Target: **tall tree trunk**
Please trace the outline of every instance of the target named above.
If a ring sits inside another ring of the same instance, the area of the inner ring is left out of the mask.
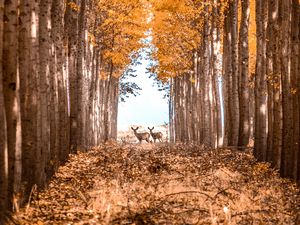
[[[174,110],[175,116],[175,142],[179,142],[182,141],[181,138],[181,112],[180,95],[180,83],[181,77],[175,77],[174,80],[175,80],[174,85],[174,89],[176,94],[175,95],[175,112]]]
[[[237,146],[238,144],[239,126],[239,107],[238,84],[239,80],[238,78],[239,74],[238,67],[238,2],[237,0],[233,0],[229,7],[230,11],[231,21],[230,29],[231,33],[231,46],[232,44],[231,51],[232,51],[231,56],[232,77],[231,81],[232,87],[231,85],[230,100],[230,113],[231,117],[230,130],[231,130],[229,138],[229,145],[233,146]]]
[[[214,11],[212,35],[213,35],[212,40],[212,47],[213,61],[212,59],[213,67],[213,78],[214,94],[216,103],[214,107],[215,107],[216,113],[215,111],[216,131],[216,135],[217,141],[216,146],[218,147],[222,147],[224,143],[222,119],[222,111],[223,105],[221,101],[222,94],[223,94],[220,89],[220,84],[222,77],[222,73],[221,69],[222,63],[221,46],[220,29],[218,24],[219,12],[218,14],[218,9],[215,5]],[[219,2],[215,0],[214,3],[218,3]]]
[[[231,133],[231,129],[232,125],[231,124],[233,120],[232,116],[231,103],[230,97],[231,99],[232,81],[232,68],[230,62],[231,57],[232,59],[232,50],[231,52],[232,45],[232,41],[230,33],[230,20],[231,22],[229,10],[227,10],[224,24],[223,51],[223,56],[224,56],[222,69],[223,67],[223,81],[222,85],[224,102],[224,138],[223,143],[224,141],[224,146],[228,146],[230,144],[230,140],[232,135]]]
[[[249,142],[250,131],[249,108],[249,72],[248,74],[249,68],[249,58],[248,35],[249,25],[250,11],[250,7],[249,0],[242,0],[242,12],[240,28],[239,37],[239,74],[240,82],[239,89],[240,87],[239,94],[240,115],[239,122],[240,122],[239,127],[239,135],[238,146],[247,146]]]
[[[106,85],[104,91],[105,89],[106,94],[102,97],[104,98],[103,105],[104,112],[103,123],[104,128],[103,131],[104,138],[103,139],[105,142],[109,140],[110,138],[110,128],[109,130],[110,125],[109,122],[110,118],[109,116],[111,112],[110,111],[111,92],[114,90],[111,90],[112,86],[112,78],[113,70],[113,66],[111,63],[111,69],[109,77],[104,81]]]
[[[119,78],[114,78],[114,85],[113,102],[113,107],[112,124],[112,139],[115,140],[117,139],[118,128],[117,126],[118,112],[119,94]]]
[[[4,225],[4,213],[7,207],[8,200],[7,195],[8,197],[8,178],[9,180],[8,173],[8,158],[7,137],[7,127],[6,120],[5,107],[3,91],[3,50],[2,52],[3,46],[3,36],[4,24],[3,20],[4,10],[4,0],[0,0],[0,50],[1,48],[0,55],[0,223]]]
[[[84,66],[85,50],[84,52],[85,44],[85,37],[86,21],[85,17],[86,11],[86,2],[85,0],[81,0],[80,9],[80,11],[78,17],[78,30],[77,53],[77,64],[76,62],[77,70],[76,68],[77,74],[76,80],[77,86],[77,99],[78,103],[77,110],[77,148],[81,150],[85,149],[85,146],[83,138],[84,137],[85,119],[84,114],[85,106],[85,102],[83,99],[84,91],[83,93],[84,79]]]
[[[297,69],[300,73],[300,31],[299,30],[298,37],[298,65]],[[299,166],[300,158],[300,148],[299,146],[298,153],[298,169],[297,173],[298,177],[298,182],[300,179],[300,170]],[[299,72],[298,74],[298,83],[297,81],[298,85],[298,97],[299,107],[300,105],[300,90],[299,92],[300,88],[300,74]],[[300,13],[300,4],[298,4],[298,16]],[[300,26],[300,17],[298,20],[298,29]],[[299,139],[298,143],[300,143],[300,137],[299,135]],[[299,115],[299,121],[300,119],[300,113]]]
[[[20,23],[19,46],[19,66],[21,74],[20,75],[20,94],[22,122],[22,168],[23,166],[22,175],[23,184],[25,187],[25,200],[26,200],[31,189],[36,182],[35,175],[36,167],[37,139],[38,128],[37,127],[37,81],[38,77],[37,74],[37,55],[36,48],[38,40],[37,39],[37,26],[35,18],[32,14],[36,13],[36,3],[31,0],[25,0],[20,2]]]
[[[49,22],[51,18],[50,10],[52,1],[50,0],[40,0],[39,23],[39,68],[38,89],[39,93],[38,102],[38,151],[40,155],[37,156],[38,168],[37,170],[39,178],[38,181],[38,185],[41,187],[45,185],[47,176],[48,168],[47,168],[50,155],[50,126],[48,105],[50,101],[49,90],[50,69],[49,65],[50,53],[50,43]]]
[[[267,114],[266,77],[265,61],[266,55],[266,47],[265,28],[266,18],[265,11],[267,11],[267,1],[256,0],[256,25],[257,29],[256,33],[257,39],[257,53],[255,81],[255,127],[254,134],[255,138],[254,143],[254,155],[260,160],[266,160],[267,136]]]
[[[21,124],[20,102],[19,93],[19,86],[18,53],[18,7],[19,1],[5,1],[4,18],[4,27],[3,50],[3,66],[3,85],[5,105],[7,124],[7,138],[9,158],[8,164],[9,168],[9,181],[8,188],[9,192],[7,198],[9,199],[13,199],[14,210],[18,210],[20,197],[22,165],[21,158],[22,151]]]
[[[274,120],[273,128],[273,132],[272,137],[273,135],[272,152],[273,150],[272,157],[272,163],[275,168],[280,169],[281,162],[282,142],[282,129],[283,123],[282,118],[283,120],[282,109],[282,99],[281,66],[280,60],[281,56],[280,52],[281,50],[280,31],[278,28],[281,22],[280,21],[282,17],[281,14],[281,10],[279,10],[279,0],[275,0],[269,7],[273,7],[272,12],[273,16],[270,18],[274,26],[272,34],[273,52],[272,56],[273,66],[273,74],[272,78],[273,88],[272,95],[273,93],[273,122]]]
[[[212,113],[211,104],[210,85],[211,81],[210,64],[210,50],[209,46],[210,30],[210,25],[208,21],[204,24],[203,30],[204,34],[203,39],[203,74],[200,76],[203,76],[204,84],[204,106],[204,125],[203,123],[204,131],[204,145],[210,147],[212,147],[212,132],[211,121]]]
[[[51,163],[49,167],[48,178],[50,178],[55,172],[59,165],[60,145],[60,134],[63,129],[63,124],[60,124],[61,119],[60,118],[61,116],[59,112],[59,86],[58,84],[60,77],[59,71],[62,70],[62,64],[58,64],[59,56],[59,49],[57,52],[57,46],[61,38],[61,34],[59,28],[61,26],[63,26],[63,23],[58,23],[62,21],[59,19],[62,15],[59,9],[59,3],[57,0],[53,0],[51,7],[51,38],[50,42],[51,46],[50,51],[50,63],[49,68],[50,66],[49,93],[49,99],[50,105],[49,109],[50,129],[50,148],[51,150],[49,159]]]
[[[99,76],[98,76],[96,67],[99,53],[97,49],[93,48],[92,59],[92,63],[91,80],[89,94],[89,107],[88,105],[89,110],[88,112],[89,118],[89,122],[88,137],[89,141],[88,142],[89,146],[94,146],[95,144],[95,138],[96,132],[95,123],[95,119],[94,119],[96,115],[95,108],[96,94],[98,79]]]
[[[64,60],[66,59],[65,54],[63,43],[64,21],[63,17],[64,15],[64,3],[59,0],[53,0],[51,10],[51,23],[52,27],[51,32],[53,49],[52,47],[52,57],[55,63],[54,78],[51,78],[56,80],[55,85],[56,86],[55,90],[56,94],[53,96],[55,100],[56,104],[55,109],[55,121],[56,137],[55,156],[51,164],[52,164],[55,171],[62,160],[62,163],[66,158],[69,152],[67,133],[69,132],[68,125],[68,114],[66,96],[68,95],[67,88],[65,83],[64,74]]]
[[[174,95],[175,95],[174,90],[174,78],[171,78],[170,81],[170,89],[169,106],[169,139],[170,143],[175,143],[175,127],[174,129],[175,121],[174,109],[175,104],[175,100]]]
[[[282,74],[281,78],[282,84],[282,93],[283,115],[283,139],[281,175],[286,176],[291,176],[293,173],[293,161],[294,153],[292,148],[293,128],[293,114],[291,90],[291,73],[290,69],[291,65],[291,48],[290,44],[291,30],[291,24],[290,24],[292,12],[291,4],[291,0],[282,0],[282,27],[281,31],[282,33],[281,40],[282,44],[281,55],[281,66]]]
[[[78,90],[76,64],[77,51],[76,49],[78,37],[78,19],[77,12],[71,8],[70,4],[73,3],[77,4],[77,0],[67,0],[66,5],[66,10],[64,19],[65,21],[65,38],[67,43],[68,55],[68,75],[69,83],[70,119],[70,136],[69,134],[70,142],[70,151],[73,153],[77,152],[77,142],[79,137],[77,135],[78,131],[77,127],[78,127],[77,119],[78,113],[78,96],[77,94]]]
[[[273,68],[274,70],[273,63],[274,48],[273,40],[275,37],[273,36],[274,22],[273,18],[275,19],[278,15],[279,14],[274,14],[272,13],[276,13],[274,6],[274,1],[272,0],[268,2],[268,22],[266,32],[267,32],[266,37],[268,41],[267,40],[266,49],[266,67],[267,87],[268,103],[267,107],[268,115],[267,114],[268,122],[268,128],[267,145],[266,160],[269,162],[273,161],[272,160],[273,142],[274,138],[273,135],[274,131],[273,126],[274,128],[274,100],[273,102],[274,96],[273,87],[275,83],[274,75]]]
[[[299,164],[300,164],[299,158],[300,150],[300,104],[299,100],[300,98],[300,58],[300,27],[299,29],[300,23],[300,2],[296,0],[293,0],[292,11],[292,22],[291,26],[292,28],[292,34],[291,38],[292,42],[291,44],[292,48],[291,69],[291,82],[292,86],[291,90],[292,94],[293,110],[293,124],[294,128],[293,135],[292,146],[294,154],[293,161],[293,172],[292,177],[296,180],[300,181],[300,176],[298,175],[300,168]]]

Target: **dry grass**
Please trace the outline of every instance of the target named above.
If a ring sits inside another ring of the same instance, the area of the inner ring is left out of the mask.
[[[111,144],[95,148],[88,152],[72,156],[67,164],[59,169],[46,191],[35,193],[30,206],[14,216],[16,222],[23,224],[162,224],[283,224],[299,224],[300,196],[296,185],[284,179],[279,178],[277,172],[269,168],[268,164],[255,162],[251,154],[227,149],[215,150],[205,150],[200,147],[178,145],[174,146],[162,144],[124,145]]]

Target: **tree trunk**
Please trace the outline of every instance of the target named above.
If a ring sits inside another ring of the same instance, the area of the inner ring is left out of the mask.
[[[77,86],[77,99],[78,103],[77,108],[77,149],[84,150],[86,146],[85,145],[85,140],[83,140],[85,128],[85,119],[84,112],[86,105],[85,107],[85,102],[83,99],[84,93],[83,89],[84,83],[84,66],[85,50],[84,52],[85,44],[85,37],[86,21],[85,17],[86,11],[86,2],[85,0],[81,0],[79,16],[78,17],[78,30],[77,53],[77,63],[76,61],[77,70],[76,68],[77,74],[76,80]]]
[[[37,78],[38,80],[37,71],[37,54],[36,49],[38,40],[37,39],[37,34],[36,30],[37,24],[34,17],[32,16],[33,12],[36,13],[36,3],[31,0],[25,0],[20,2],[20,19],[19,50],[19,69],[21,73],[20,76],[20,92],[22,127],[22,179],[26,194],[23,199],[26,200],[31,189],[36,182],[35,176],[36,166],[36,158],[35,156],[37,152],[37,135],[38,131],[37,124]]]
[[[78,130],[77,132],[78,125],[77,120],[79,103],[77,94],[78,90],[76,64],[77,51],[76,49],[78,37],[78,19],[77,12],[70,7],[69,3],[76,3],[76,0],[67,0],[65,16],[64,18],[65,22],[65,38],[67,43],[68,55],[68,76],[69,82],[68,80],[69,85],[70,117],[70,136],[69,134],[70,142],[70,150],[73,154],[77,152],[77,142],[79,137],[77,136]]]
[[[266,84],[266,69],[265,65],[266,51],[265,52],[266,46],[265,28],[264,26],[266,19],[265,11],[267,11],[267,1],[263,2],[259,0],[256,0],[256,25],[257,29],[256,33],[257,39],[257,53],[255,81],[255,127],[254,134],[255,138],[254,143],[254,154],[256,158],[262,161],[266,159],[267,137],[267,100],[266,91],[267,93]]]
[[[38,102],[38,152],[40,152],[37,157],[38,166],[37,171],[39,179],[38,180],[38,186],[43,187],[46,183],[47,173],[49,168],[47,168],[50,155],[50,126],[48,105],[50,101],[49,89],[50,69],[49,65],[50,53],[50,35],[48,26],[51,19],[50,8],[51,10],[51,0],[40,0],[39,25],[39,68],[38,89],[39,93]]]
[[[220,85],[222,78],[222,73],[221,69],[222,65],[221,44],[220,29],[218,24],[218,20],[219,16],[218,9],[216,6],[214,9],[214,13],[212,35],[213,35],[212,40],[212,50],[213,58],[212,62],[213,72],[213,78],[214,94],[216,103],[214,107],[216,112],[214,118],[216,122],[216,145],[217,147],[221,147],[223,146],[224,136],[222,120],[222,113],[223,103],[221,102],[222,96],[223,98],[223,93],[221,92]],[[217,1],[215,0],[214,2],[216,5]]]
[[[272,160],[273,152],[273,144],[274,136],[273,138],[274,128],[273,130],[274,124],[274,100],[273,102],[274,96],[273,87],[275,83],[275,78],[273,70],[274,69],[273,64],[273,59],[274,49],[271,48],[275,45],[273,45],[273,41],[275,37],[273,35],[274,24],[273,17],[275,20],[278,15],[279,14],[274,14],[272,13],[276,13],[273,2],[275,2],[272,0],[268,2],[268,21],[267,28],[266,32],[267,32],[266,37],[268,41],[267,40],[266,49],[266,69],[267,85],[268,103],[267,108],[268,128],[267,145],[266,160],[269,162],[273,161]]]
[[[210,50],[209,46],[210,30],[210,25],[208,21],[204,23],[203,31],[204,35],[203,36],[203,73],[199,76],[203,76],[204,94],[204,106],[203,104],[204,110],[204,125],[203,123],[204,131],[204,145],[210,147],[212,147],[212,131],[211,122],[212,112],[211,105],[210,84],[211,80],[210,65]]]
[[[292,13],[292,25],[291,23],[292,31],[292,39],[291,47],[292,45],[291,72],[292,95],[293,109],[293,123],[294,127],[292,145],[293,150],[294,154],[293,161],[293,172],[292,176],[295,180],[300,181],[299,171],[300,169],[300,163],[299,159],[300,155],[300,143],[299,145],[300,137],[300,80],[300,40],[300,4],[298,0],[293,0]]]
[[[238,146],[247,146],[249,142],[250,131],[249,108],[249,72],[248,74],[249,68],[249,58],[248,35],[249,25],[250,11],[250,7],[249,0],[242,0],[242,13],[240,25],[239,40],[239,76],[240,82],[239,89],[240,87],[239,94],[240,118],[239,119],[240,124],[239,125],[239,135]]]
[[[237,0],[233,0],[229,7],[230,11],[231,21],[230,29],[231,33],[231,46],[232,44],[231,51],[232,51],[231,56],[232,77],[231,81],[230,104],[230,113],[231,117],[230,130],[231,130],[229,138],[229,145],[232,146],[237,146],[238,144],[239,130],[239,105],[238,86],[238,82],[239,82],[238,78],[239,74],[238,67],[238,2]]]
[[[281,175],[289,177],[293,174],[293,161],[294,153],[292,148],[293,126],[293,114],[291,90],[291,73],[290,69],[291,63],[291,48],[290,44],[291,30],[291,24],[290,24],[292,12],[291,4],[291,0],[283,0],[282,3],[282,19],[281,40],[282,44],[281,53],[281,66],[282,74],[281,78],[282,86],[282,94],[283,116],[283,139]]]
[[[223,53],[224,58],[223,61],[223,81],[222,85],[224,102],[224,138],[223,143],[224,141],[224,146],[228,146],[230,144],[231,130],[232,124],[231,126],[232,120],[231,111],[230,109],[232,104],[230,98],[231,98],[232,82],[232,68],[230,62],[231,57],[232,59],[232,50],[231,52],[232,44],[232,40],[230,34],[230,20],[231,22],[230,16],[229,9],[226,13],[225,22],[224,22]]]
[[[14,210],[18,210],[20,199],[21,178],[22,168],[21,156],[22,152],[21,123],[20,103],[19,92],[20,83],[19,82],[18,57],[18,7],[19,1],[5,1],[4,17],[5,21],[4,26],[3,51],[3,66],[3,86],[5,105],[7,125],[7,133],[8,155],[9,159],[8,164],[9,168],[8,175],[9,179],[8,188],[9,192],[7,198],[9,199],[13,199]]]
[[[56,88],[55,89],[56,94],[53,96],[56,103],[55,109],[55,121],[56,137],[55,156],[52,162],[55,171],[57,169],[58,165],[66,159],[69,152],[68,138],[67,138],[69,130],[68,127],[68,111],[67,109],[68,103],[66,99],[68,94],[64,76],[64,60],[66,59],[65,54],[63,43],[64,22],[63,18],[64,14],[64,5],[62,1],[58,0],[52,0],[51,17],[51,23],[52,27],[51,32],[53,48],[52,57],[55,63],[54,78],[51,78],[56,80],[55,84]]]
[[[7,136],[7,129],[6,118],[4,98],[3,91],[3,51],[1,51],[0,52],[0,223],[4,225],[4,213],[7,207],[8,200],[7,195],[8,197],[8,178],[9,180],[8,173],[8,159]],[[4,0],[0,0],[0,49],[2,50],[3,48],[3,35],[4,25],[3,21],[4,9]]]

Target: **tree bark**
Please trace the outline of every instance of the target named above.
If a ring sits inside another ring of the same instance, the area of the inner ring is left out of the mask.
[[[231,43],[232,47],[231,48],[232,53],[231,53],[232,81],[231,91],[230,102],[231,100],[230,107],[230,113],[231,117],[230,130],[231,130],[229,138],[229,145],[233,146],[237,146],[238,144],[239,130],[239,121],[240,117],[239,112],[239,105],[238,86],[238,82],[239,82],[238,78],[239,74],[238,67],[238,2],[237,0],[233,0],[229,7],[230,11],[231,21],[230,29],[232,42]]]
[[[224,82],[220,81],[222,80],[222,72],[221,70],[222,64],[221,45],[220,28],[218,24],[219,16],[218,8],[215,5],[214,12],[213,24],[212,35],[213,35],[212,40],[212,47],[213,61],[212,59],[213,67],[213,86],[214,92],[213,96],[215,96],[215,105],[214,107],[216,112],[214,118],[216,122],[216,146],[219,147],[223,147],[224,141],[224,133],[222,121],[222,115],[223,103],[221,100],[223,96],[223,94],[220,88],[220,84]],[[218,3],[219,2],[215,0],[214,3]]]
[[[19,91],[20,89],[18,63],[18,13],[18,9],[19,1],[5,1],[4,16],[5,21],[4,24],[3,53],[4,57],[3,58],[3,87],[5,104],[7,127],[7,133],[8,155],[9,159],[8,164],[9,168],[8,175],[9,179],[8,188],[9,193],[8,194],[7,199],[13,199],[13,209],[18,210],[20,199],[22,164],[21,160],[22,150],[21,123],[20,102]]]
[[[68,54],[67,52],[68,60],[68,70],[67,68],[68,74],[69,83],[70,119],[70,136],[69,134],[70,142],[70,150],[73,154],[77,152],[77,142],[79,137],[77,136],[78,130],[77,132],[78,125],[77,121],[78,109],[78,98],[77,91],[78,93],[77,72],[76,60],[77,58],[77,52],[76,48],[78,39],[78,17],[77,12],[70,7],[69,3],[78,3],[74,0],[68,0],[66,5],[66,10],[64,19],[65,23],[65,37],[67,44]]]
[[[36,49],[38,40],[37,39],[37,24],[35,19],[32,15],[36,13],[36,3],[31,0],[25,0],[20,2],[20,23],[19,46],[19,69],[21,73],[20,76],[20,94],[22,126],[22,179],[25,190],[24,200],[26,201],[31,189],[36,182],[35,174],[37,169],[36,167],[37,139],[38,128],[37,127],[37,78],[38,80],[37,71],[37,54]]]
[[[300,103],[298,100],[300,96],[300,77],[299,72],[300,74],[299,66],[300,62],[299,58],[300,50],[300,43],[299,45],[300,37],[300,30],[299,26],[300,18],[300,4],[298,0],[293,0],[292,5],[292,21],[291,26],[292,30],[291,39],[292,40],[291,45],[292,50],[291,51],[291,86],[292,84],[291,90],[292,94],[293,114],[293,127],[294,125],[293,134],[292,144],[293,160],[293,174],[290,176],[295,180],[300,180],[300,176],[298,175],[300,168],[299,163],[299,154],[300,146],[299,142],[300,138]]]
[[[242,10],[241,20],[240,24],[239,41],[239,77],[240,81],[239,88],[239,98],[240,114],[239,123],[240,121],[239,128],[239,135],[238,146],[247,146],[249,142],[250,131],[249,108],[249,72],[248,74],[249,68],[249,58],[248,35],[249,25],[250,11],[250,7],[249,0],[241,0]]]
[[[47,174],[49,171],[48,165],[50,154],[50,126],[48,105],[50,101],[49,89],[50,69],[49,63],[50,55],[50,31],[48,25],[51,20],[51,16],[50,12],[52,1],[50,0],[40,0],[39,23],[39,66],[38,89],[39,94],[38,99],[38,151],[37,160],[38,164],[37,168],[38,186],[43,187],[46,183]]]
[[[281,75],[282,89],[283,125],[283,140],[281,173],[283,176],[290,177],[293,173],[293,161],[294,153],[292,148],[293,126],[293,114],[291,90],[291,73],[290,69],[291,63],[291,48],[290,44],[291,30],[291,24],[290,24],[292,12],[291,4],[291,0],[283,0],[282,3],[282,18],[281,41],[282,45],[281,52],[281,63],[282,77]]]
[[[266,43],[265,28],[266,18],[265,11],[267,11],[267,1],[263,2],[259,0],[256,0],[256,25],[257,29],[256,33],[257,39],[257,53],[256,51],[257,58],[256,63],[255,86],[255,127],[254,134],[255,138],[254,143],[254,154],[258,160],[266,160],[267,136],[267,100],[266,91],[267,93],[266,84],[266,69],[265,65],[266,51]]]
[[[7,207],[8,200],[7,196],[8,196],[8,159],[7,136],[7,131],[5,103],[4,101],[3,88],[3,51],[1,51],[0,52],[0,223],[3,224],[5,223],[4,218],[4,213]],[[4,0],[0,0],[0,49],[2,50],[3,48],[3,38],[4,24],[3,20],[4,10]]]
[[[77,74],[76,80],[77,86],[77,99],[78,103],[77,110],[77,149],[83,150],[86,148],[85,144],[85,140],[83,139],[85,130],[85,125],[86,127],[85,120],[84,111],[86,107],[84,99],[84,94],[83,88],[85,80],[84,79],[84,73],[85,65],[84,67],[85,50],[84,52],[85,44],[85,40],[86,18],[85,20],[86,12],[86,2],[85,0],[81,0],[80,3],[80,11],[78,17],[78,30],[77,53],[77,60],[76,64],[77,68],[76,70]]]
[[[54,108],[55,112],[55,123],[56,135],[55,156],[52,160],[52,163],[55,171],[59,164],[65,160],[69,152],[68,137],[69,130],[68,123],[68,111],[67,109],[68,103],[67,99],[68,95],[67,86],[65,82],[65,77],[66,75],[64,69],[66,56],[63,43],[64,21],[64,5],[62,1],[58,0],[53,0],[51,10],[51,23],[52,27],[51,32],[52,42],[53,46],[52,51],[52,57],[54,60],[55,68],[53,72],[55,73],[52,79],[56,80],[55,85],[55,95],[53,96],[56,103]]]
[[[230,109],[232,104],[230,99],[232,87],[232,68],[230,62],[231,57],[232,59],[232,50],[231,52],[232,45],[232,41],[230,33],[230,15],[229,10],[227,10],[224,24],[223,49],[223,57],[224,55],[222,70],[223,68],[222,74],[223,72],[223,81],[222,86],[224,102],[224,138],[223,143],[224,141],[224,146],[228,146],[230,142],[232,122],[231,110]]]

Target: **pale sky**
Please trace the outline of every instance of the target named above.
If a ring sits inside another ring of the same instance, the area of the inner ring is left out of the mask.
[[[130,78],[130,81],[133,81],[139,85],[142,89],[137,97],[131,96],[127,98],[125,103],[121,102],[119,103],[118,120],[118,130],[127,130],[128,126],[133,125],[140,125],[146,128],[149,126],[154,126],[164,124],[164,122],[168,122],[168,103],[167,99],[163,99],[164,92],[158,91],[156,85],[153,86],[154,82],[152,78],[149,78],[149,74],[146,74],[146,68],[149,61],[143,59],[140,64],[135,69],[138,76],[134,78]]]

